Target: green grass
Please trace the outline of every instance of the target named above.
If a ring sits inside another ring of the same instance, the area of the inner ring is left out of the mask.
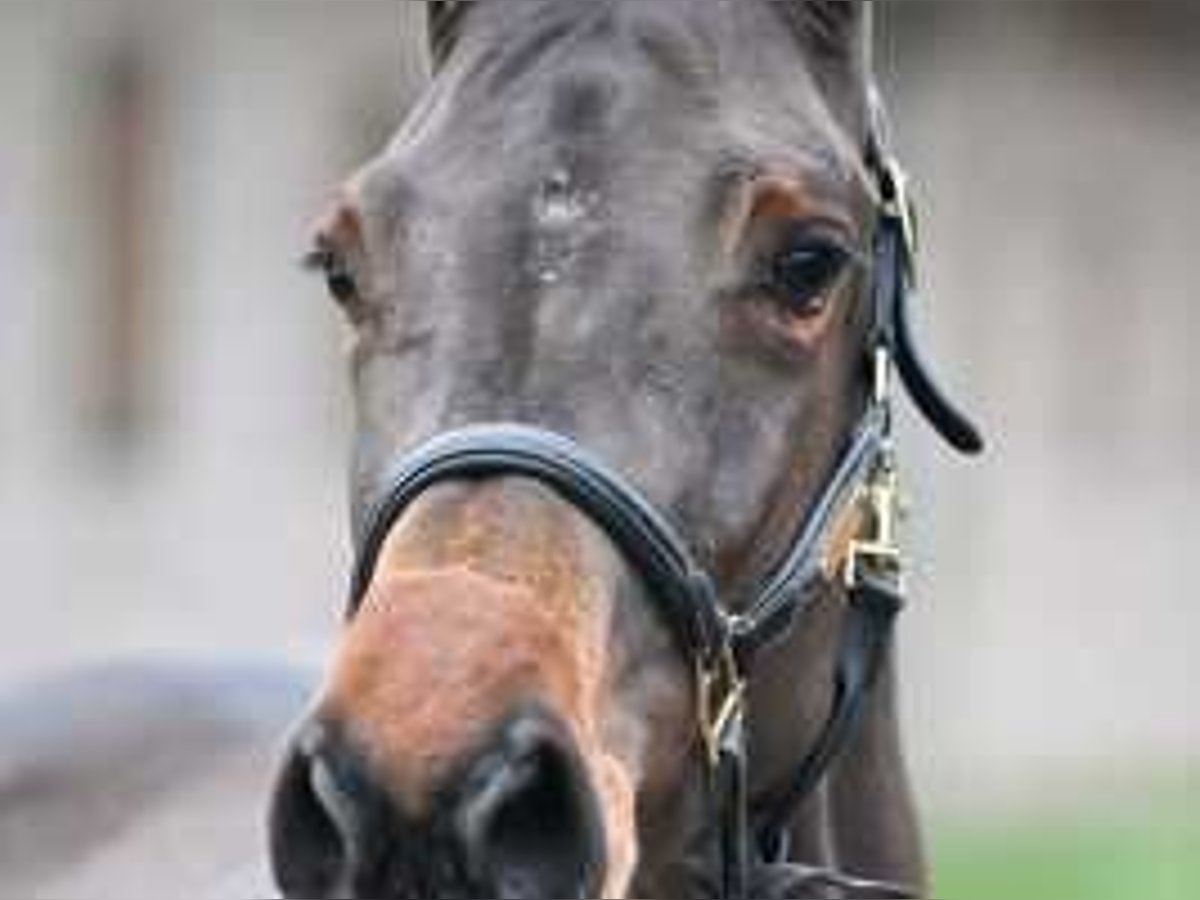
[[[1013,817],[988,823],[950,822],[934,829],[935,896],[944,900],[1200,900],[1200,791],[1189,790],[1132,798],[1128,803],[1109,803],[1045,817]]]

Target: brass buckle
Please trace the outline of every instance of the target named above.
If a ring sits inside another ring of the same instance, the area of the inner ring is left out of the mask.
[[[865,485],[860,489],[858,501],[862,506],[866,522],[865,535],[850,542],[843,573],[845,587],[853,589],[861,583],[864,570],[871,570],[886,577],[902,579],[903,559],[898,540],[898,524],[903,516],[902,499],[898,473],[891,452],[886,450]]]
[[[715,769],[719,761],[721,746],[726,731],[744,708],[746,684],[739,670],[732,648],[727,646],[714,664],[710,667],[699,661],[696,667],[696,682],[699,730],[710,766]]]

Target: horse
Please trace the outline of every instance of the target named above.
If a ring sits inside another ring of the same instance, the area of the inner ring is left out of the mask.
[[[920,895],[929,881],[898,721],[889,627],[903,600],[895,529],[899,487],[890,411],[895,373],[930,423],[960,451],[979,452],[980,434],[945,398],[918,353],[906,312],[914,279],[915,222],[902,173],[890,154],[871,69],[869,4],[842,0],[526,0],[429,3],[435,77],[385,149],[343,182],[316,226],[308,258],[347,321],[356,423],[349,486],[355,561],[345,625],[313,704],[290,738],[267,814],[271,867],[285,897],[817,897]]]

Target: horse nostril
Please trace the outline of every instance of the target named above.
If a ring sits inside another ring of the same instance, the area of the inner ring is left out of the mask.
[[[549,717],[536,712],[523,715],[509,724],[496,751],[489,753],[473,767],[465,785],[457,820],[472,878],[493,896],[502,898],[569,897],[598,896],[603,878],[604,843],[596,797],[591,791],[583,764],[561,725]]]
[[[323,728],[312,723],[303,730],[293,744],[279,776],[272,801],[269,822],[271,863],[276,880],[285,897],[348,896],[370,871],[380,857],[379,799],[353,758],[329,740]]]

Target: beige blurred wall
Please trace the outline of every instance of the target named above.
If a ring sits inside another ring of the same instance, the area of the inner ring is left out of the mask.
[[[33,3],[0,4],[0,555],[7,582],[0,605],[0,691],[48,670],[139,654],[321,657],[334,630],[347,559],[342,476],[348,415],[338,323],[315,284],[294,267],[309,222],[336,181],[386,136],[421,77],[423,62],[400,35],[415,3]],[[1189,696],[1200,677],[1200,612],[1187,587],[1200,543],[1197,448],[1200,417],[1195,211],[1200,205],[1200,13],[1182,4],[881,4],[880,59],[902,149],[924,196],[924,329],[946,378],[987,424],[992,450],[981,464],[958,462],[908,421],[905,452],[914,487],[915,600],[902,626],[910,743],[926,790],[947,801],[986,799],[1068,782],[1084,788],[1146,769],[1182,769],[1200,758],[1200,708]],[[105,147],[103,72],[130,51],[146,69],[139,200],[144,349],[133,429],[112,435],[96,392],[97,354],[111,302],[112,227],[97,147]]]
[[[0,683],[8,684],[47,669],[133,653],[318,653],[334,628],[346,559],[342,472],[348,411],[341,380],[342,333],[319,285],[298,268],[310,224],[343,176],[385,139],[411,96],[422,62],[400,52],[399,28],[416,6],[387,3],[182,4],[29,2],[0,4],[0,107],[5,121],[0,160],[0,269],[5,273],[0,331],[0,554],[11,585],[5,591]],[[119,252],[113,195],[111,107],[121,110],[120,91],[105,80],[130,59],[145,73],[140,131],[142,169],[133,188],[144,293],[139,402],[135,423],[106,422],[103,376],[107,320],[114,314],[113,255]]]
[[[934,448],[928,435],[914,429],[907,445],[918,474],[914,535],[918,549],[917,602],[904,626],[911,745],[929,782],[952,800],[1010,797],[1017,786],[1032,797],[1075,784],[1084,789],[1144,777],[1143,767],[1200,776],[1200,708],[1191,697],[1200,678],[1200,610],[1189,590],[1194,557],[1200,549],[1200,315],[1197,311],[1195,213],[1200,190],[1200,9],[1155,4],[924,4],[888,4],[879,39],[901,145],[917,174],[925,202],[925,300],[921,313],[947,379],[972,400],[992,439],[989,454],[980,464],[963,464]]]

